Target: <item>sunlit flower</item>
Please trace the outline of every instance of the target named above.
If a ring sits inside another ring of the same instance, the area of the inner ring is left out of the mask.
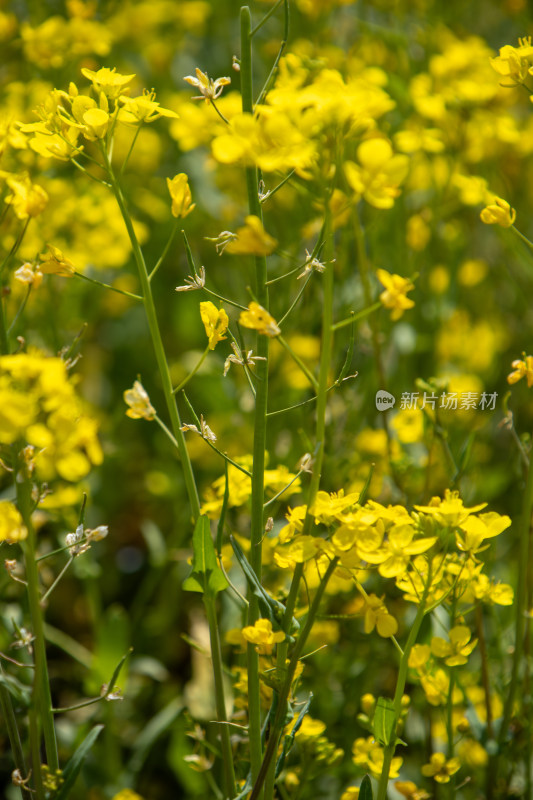
[[[499,50],[499,56],[495,58],[490,58],[490,62],[494,70],[503,77],[509,79],[515,83],[523,83],[529,72],[530,66],[533,62],[533,47],[531,44],[531,37],[519,39],[519,47],[514,47],[510,45],[506,45]]]
[[[110,68],[104,67],[96,71],[85,68],[80,69],[83,76],[92,82],[94,88],[98,95],[101,92],[110,99],[115,99],[124,93],[124,87],[133,80],[136,74],[124,75],[116,72],[116,68]]]
[[[133,388],[125,391],[123,396],[126,403],[129,407],[126,413],[130,418],[137,419],[143,418],[147,420],[153,420],[156,415],[156,409],[152,406],[148,394],[138,379],[133,385]]]
[[[39,268],[43,273],[56,275],[66,277],[72,277],[76,270],[74,265],[63,253],[60,249],[50,244],[47,244],[48,253],[41,253],[39,256]]]
[[[217,343],[228,338],[224,335],[227,330],[229,321],[226,311],[222,308],[219,309],[210,301],[200,303],[200,311],[201,317],[209,342],[209,349],[214,350]]]
[[[273,338],[279,335],[281,331],[274,318],[264,308],[254,301],[249,303],[248,311],[242,311],[239,318],[239,323],[246,328],[257,330],[261,334]]]
[[[125,124],[133,125],[137,125],[141,123],[150,123],[155,121],[162,117],[177,119],[178,115],[174,111],[162,107],[155,99],[156,96],[154,91],[144,90],[143,95],[133,98],[121,96],[120,99],[122,106],[118,114],[118,119]]]
[[[218,78],[214,81],[208,77],[207,73],[202,72],[199,68],[196,68],[196,77],[190,76],[184,77],[184,80],[199,90],[201,94],[191,99],[204,99],[208,105],[213,100],[218,98],[221,94],[225,86],[229,85],[232,80],[228,77],[222,77]]]
[[[529,388],[533,387],[533,356],[526,356],[524,352],[524,360],[513,360],[512,365],[514,371],[507,376],[507,382],[512,385],[525,377]]]
[[[421,771],[424,776],[432,777],[439,783],[448,783],[451,776],[458,772],[461,766],[461,762],[458,758],[454,758],[447,760],[443,753],[435,753],[431,755],[429,764],[422,766]]]
[[[495,197],[492,203],[488,205],[481,211],[480,216],[482,222],[490,225],[495,224],[505,228],[510,227],[514,224],[516,217],[516,211],[510,207],[509,203],[501,198]]]
[[[192,197],[187,174],[183,173],[179,173],[172,179],[167,178],[167,185],[172,201],[172,215],[177,218],[184,218],[189,215],[196,206],[192,201]]]
[[[377,269],[376,274],[378,278],[385,288],[385,292],[382,292],[379,299],[384,306],[392,311],[391,316],[391,320],[397,320],[402,316],[405,310],[414,307],[415,302],[406,296],[408,292],[414,289],[414,285],[412,281],[399,275],[390,273],[383,269]]]

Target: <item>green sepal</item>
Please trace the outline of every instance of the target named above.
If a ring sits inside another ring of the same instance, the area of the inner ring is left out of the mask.
[[[381,697],[377,699],[373,722],[374,737],[380,744],[386,746],[391,744],[395,739],[395,710],[393,701],[388,698]]]
[[[183,581],[183,588],[187,591],[197,592],[211,596],[215,596],[218,592],[223,591],[229,584],[217,561],[215,550],[211,534],[208,516],[202,515],[198,518],[193,535],[193,557],[191,574]]]

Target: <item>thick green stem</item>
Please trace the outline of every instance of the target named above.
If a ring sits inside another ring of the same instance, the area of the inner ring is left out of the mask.
[[[392,735],[390,744],[385,746],[383,765],[378,788],[377,800],[386,800],[390,769],[395,750],[398,724],[401,716],[402,706],[402,700],[407,679],[409,655],[416,641],[426,610],[426,603],[432,580],[431,563],[428,569],[427,582],[420,600],[416,615],[400,660],[399,670],[394,698],[394,723],[392,729]]]
[[[34,686],[34,707],[38,709],[43,734],[48,765],[53,773],[59,768],[59,763],[48,671],[42,613],[38,571],[35,556],[35,540],[36,536],[31,517],[32,511],[31,484],[29,480],[23,476],[25,466],[22,462],[17,468],[16,490],[17,494],[17,504],[28,533],[24,546],[25,567],[29,608],[34,639],[33,645],[35,657]]]
[[[204,601],[210,634],[211,650],[215,687],[215,694],[217,717],[219,723],[225,783],[226,798],[233,798],[236,794],[235,776],[229,727],[227,721],[223,676],[223,667],[220,638],[215,603],[215,597],[204,593]]]
[[[257,386],[255,397],[253,458],[251,497],[251,532],[250,563],[259,581],[261,581],[262,563],[262,541],[264,534],[264,483],[268,380],[269,338],[258,334],[256,350],[259,359],[256,363]],[[247,649],[250,757],[252,780],[256,780],[260,769],[262,758],[260,691],[258,655],[253,645],[249,644]],[[253,104],[251,26],[251,14],[248,6],[242,6],[241,11],[241,77],[242,109],[244,113],[253,113]],[[255,261],[255,279],[254,292],[259,304],[268,310],[267,266],[265,256],[256,256]],[[248,167],[246,171],[246,182],[250,214],[262,219],[262,211],[259,199],[258,176],[256,167]],[[248,624],[253,626],[259,616],[258,597],[252,593],[249,598]]]
[[[173,391],[172,383],[159,325],[151,288],[150,280],[143,254],[135,233],[134,229],[120,185],[115,176],[107,153],[103,151],[104,157],[112,188],[129,235],[142,289],[143,302],[160,375],[164,394],[171,423],[172,432],[176,441],[182,467],[193,519],[197,518],[200,514],[200,502],[191,463],[181,427],[181,422]]]

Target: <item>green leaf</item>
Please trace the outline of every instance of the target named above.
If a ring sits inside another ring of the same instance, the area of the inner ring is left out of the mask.
[[[63,772],[63,776],[64,782],[55,796],[54,800],[68,800],[71,790],[81,769],[84,760],[95,741],[104,727],[103,725],[96,725],[89,733],[74,753],[68,762]]]
[[[395,711],[393,701],[387,698],[380,697],[377,701],[374,717],[373,725],[375,739],[382,745],[388,746],[393,741],[395,725]]]
[[[197,592],[213,596],[227,588],[228,583],[217,561],[215,550],[211,535],[209,519],[203,515],[198,518],[193,535],[193,560],[191,574],[184,580],[183,587],[186,591]]]
[[[361,783],[358,798],[358,800],[373,800],[373,794],[371,781],[369,775],[365,775]]]

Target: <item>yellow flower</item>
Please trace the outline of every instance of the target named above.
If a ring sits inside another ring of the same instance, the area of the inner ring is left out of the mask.
[[[279,335],[281,331],[273,317],[261,306],[253,301],[249,303],[248,311],[242,311],[239,318],[239,323],[246,328],[257,330],[261,334],[273,338]]]
[[[409,800],[428,800],[432,796],[423,789],[419,789],[413,781],[396,781],[394,785],[397,791]]]
[[[497,536],[505,530],[511,525],[511,519],[505,515],[500,515],[495,512],[488,512],[479,516],[470,516],[460,525],[461,531],[456,532],[457,549],[473,554],[485,549],[488,545],[482,546],[485,540]]]
[[[375,138],[363,142],[357,150],[358,164],[349,161],[344,164],[347,181],[358,197],[363,197],[370,204],[379,209],[387,209],[392,207],[395,199],[400,193],[398,186],[407,176],[409,160],[406,155],[394,155],[391,144],[387,140]]]
[[[201,317],[209,342],[209,349],[214,350],[217,343],[228,338],[224,335],[227,330],[229,321],[228,316],[223,308],[219,309],[210,301],[200,303],[200,311]]]
[[[225,248],[228,253],[243,255],[250,255],[265,256],[271,254],[276,248],[279,242],[266,232],[261,221],[257,216],[250,215],[245,218],[245,226],[236,230],[236,238],[228,242]]]
[[[398,624],[396,620],[388,611],[382,599],[373,594],[365,597],[365,616],[364,629],[365,633],[371,633],[375,626],[380,637],[387,638],[393,636],[397,633],[398,628]]]
[[[47,244],[48,253],[43,253],[39,255],[39,269],[44,273],[49,274],[53,274],[66,277],[71,277],[75,272],[75,266],[58,248],[50,244]]]
[[[269,619],[262,618],[257,620],[253,626],[248,626],[242,629],[242,633],[245,639],[249,642],[256,645],[256,650],[259,654],[266,655],[271,654],[274,645],[284,640],[285,636],[284,631],[273,632],[272,628],[272,624]]]
[[[533,47],[531,44],[531,37],[519,39],[519,47],[514,47],[510,45],[506,45],[499,50],[499,56],[495,58],[490,58],[490,62],[494,70],[500,75],[517,83],[524,83],[530,69],[530,64],[533,63]]]
[[[428,506],[415,506],[415,510],[434,516],[439,523],[447,527],[454,527],[462,524],[470,514],[474,513],[486,507],[487,503],[482,503],[470,508],[465,508],[461,499],[458,491],[445,490],[445,496],[444,500],[437,497],[433,497]]]
[[[0,542],[6,541],[9,543],[20,541],[27,538],[27,530],[23,523],[23,521],[19,511],[12,503],[6,500],[0,500]]]
[[[372,736],[365,738],[360,738],[356,739],[353,745],[352,750],[353,755],[352,759],[355,764],[369,770],[374,777],[379,778],[382,772],[384,757],[384,750]],[[400,768],[403,762],[402,757],[393,757],[391,763],[389,778],[394,778],[398,777]]]
[[[391,274],[383,269],[377,269],[376,275],[385,288],[379,299],[385,307],[392,310],[391,319],[396,320],[402,316],[405,310],[414,307],[415,304],[413,300],[407,298],[406,294],[414,288],[414,284],[408,279],[396,274]]]
[[[36,289],[42,284],[43,274],[39,269],[39,268],[28,262],[26,262],[14,272],[14,277],[18,282],[31,286]]]
[[[143,95],[135,98],[121,96],[120,101],[123,105],[118,114],[118,119],[125,124],[129,124],[136,125],[140,123],[150,123],[162,117],[177,119],[178,115],[174,111],[162,107],[155,99],[155,91],[144,90]]]
[[[447,760],[443,753],[433,753],[430,759],[430,763],[422,766],[421,771],[424,776],[432,777],[440,784],[449,782],[451,776],[457,772],[461,768],[461,763],[458,758],[454,758]]]
[[[141,796],[132,790],[130,789],[123,789],[113,796],[112,800],[144,800]]]
[[[529,389],[533,386],[533,356],[526,356],[524,352],[524,360],[516,360],[512,362],[512,366],[515,370],[507,376],[507,382],[512,385],[520,380],[524,377],[526,378]]]
[[[150,401],[148,394],[140,382],[141,381],[135,381],[132,389],[126,390],[123,396],[126,403],[129,407],[125,414],[134,419],[139,419],[143,418],[147,420],[154,420],[156,412]]]
[[[477,639],[470,643],[471,633],[467,626],[459,625],[452,628],[449,632],[449,641],[437,636],[432,638],[431,643],[431,650],[434,655],[439,658],[444,658],[447,666],[455,666],[467,664],[467,657],[471,654],[477,643]]]
[[[36,184],[32,184],[29,176],[25,175],[20,178],[8,177],[6,182],[12,193],[5,197],[5,203],[12,205],[14,212],[19,219],[24,220],[30,217],[36,217],[43,211],[48,202],[48,195],[42,187]]]
[[[104,67],[95,72],[86,68],[80,69],[84,77],[91,81],[97,94],[101,92],[110,99],[115,99],[124,92],[124,88],[135,76],[135,74],[127,75],[122,75],[116,72],[116,68],[111,68]]]
[[[214,81],[208,77],[207,73],[202,72],[199,68],[196,68],[196,77],[190,76],[184,77],[184,80],[199,90],[201,94],[191,99],[204,99],[208,105],[213,100],[218,98],[221,94],[225,86],[229,85],[232,80],[228,77],[222,77],[218,78]]]
[[[192,202],[192,196],[188,181],[188,176],[184,173],[179,173],[172,179],[167,178],[167,185],[172,201],[172,215],[177,218],[184,218],[191,213],[195,206]]]
[[[486,224],[496,224],[506,228],[510,227],[514,224],[516,217],[516,211],[510,207],[509,203],[501,198],[495,197],[493,201],[482,210],[480,214],[481,221]]]

